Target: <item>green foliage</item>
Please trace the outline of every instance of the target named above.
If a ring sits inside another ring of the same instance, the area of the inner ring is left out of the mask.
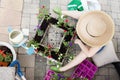
[[[56,6],[53,10],[55,13],[61,16],[62,15],[61,8],[57,7]]]
[[[31,46],[33,45],[35,48],[39,48],[39,44],[40,45],[37,41],[33,40],[31,40],[27,43]]]
[[[56,8],[53,9],[54,13],[56,13],[58,16],[57,21],[58,19],[57,26],[59,27],[63,25],[64,27],[68,26],[68,23],[66,22],[65,21],[67,17],[68,16],[63,16],[62,13],[61,8],[56,7]]]
[[[43,18],[45,18],[47,20],[51,19],[50,18],[49,14],[49,10],[44,6],[43,6],[39,9],[39,13],[38,16],[37,16],[39,20]]]
[[[56,52],[59,52],[59,50],[60,49],[56,48],[53,50]],[[56,53],[56,54],[57,54],[58,53]]]
[[[11,62],[12,60],[12,56],[8,55],[6,55],[5,60],[5,62]]]
[[[3,57],[0,53],[0,61],[2,62],[4,58]]]
[[[39,29],[37,29],[37,32],[38,36],[42,36],[44,33],[45,32]]]
[[[53,74],[52,79],[50,80],[58,80],[59,78],[60,77],[56,74]]]
[[[63,43],[66,47],[69,46],[69,42],[63,41]]]
[[[58,60],[61,60],[63,58],[63,54],[59,54]]]
[[[70,36],[74,35],[72,29],[70,27],[67,32],[66,31],[65,35],[72,35]]]

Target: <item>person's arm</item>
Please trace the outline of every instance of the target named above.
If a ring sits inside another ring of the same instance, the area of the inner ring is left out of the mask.
[[[88,53],[88,47],[87,49],[86,45],[85,45],[80,41],[82,40],[76,39],[74,43],[79,45],[82,51],[86,53]]]
[[[88,49],[89,48],[80,41],[82,40],[76,39],[75,42],[75,44],[78,44],[84,53],[87,57],[92,57],[96,52],[97,54],[97,51],[102,47],[92,47]]]
[[[69,16],[75,19],[79,19],[80,16],[86,12],[84,11],[79,12],[81,11],[62,11],[62,14],[68,16]]]
[[[91,47],[87,53],[83,53],[88,57],[93,57],[91,56],[95,55],[95,52],[96,54],[98,50],[99,51],[101,47]]]

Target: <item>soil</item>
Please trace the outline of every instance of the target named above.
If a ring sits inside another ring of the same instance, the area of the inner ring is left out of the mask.
[[[71,35],[67,35],[66,37],[65,35],[65,39],[64,37],[65,41],[69,42],[67,41],[71,41],[72,36]]]
[[[43,46],[39,45],[38,51],[40,51],[44,52],[45,50],[45,48]]]
[[[4,50],[5,53],[12,53],[10,49],[5,46],[0,46],[0,50]]]
[[[57,53],[53,51],[51,51],[51,57],[56,60],[58,60],[58,56],[59,57]]]
[[[61,53],[66,53],[67,49],[67,48],[68,47],[64,46],[63,42],[62,44],[59,51]]]

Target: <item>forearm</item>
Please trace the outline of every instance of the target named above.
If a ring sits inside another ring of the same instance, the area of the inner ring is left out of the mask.
[[[85,59],[88,57],[83,53],[85,52],[80,52],[73,60],[66,65],[60,68],[60,71],[65,71],[69,69],[74,67],[75,66],[79,64]]]
[[[88,48],[78,39],[76,39],[75,42],[75,44],[78,44],[82,50],[83,52],[88,53]]]
[[[96,54],[98,50],[100,50],[101,47],[93,47],[92,49],[91,47],[87,53],[83,53],[88,57],[91,57]]]

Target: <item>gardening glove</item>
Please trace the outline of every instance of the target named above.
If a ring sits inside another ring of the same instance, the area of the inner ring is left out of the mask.
[[[74,10],[83,11],[84,10],[82,4],[81,0],[73,0],[68,4],[67,8],[68,6],[68,10]]]

